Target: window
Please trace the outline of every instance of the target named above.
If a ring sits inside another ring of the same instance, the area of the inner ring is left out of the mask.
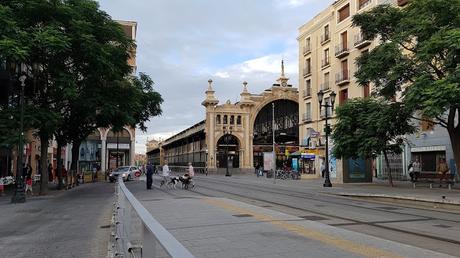
[[[238,116],[237,119],[237,124],[240,125],[241,125],[241,116]]]
[[[344,59],[341,63],[342,71],[342,76],[343,80],[347,80],[348,78],[348,62],[346,58],[345,61]]]
[[[341,105],[345,103],[348,99],[348,89],[343,89],[345,90],[341,90],[339,96],[339,105]]]
[[[306,81],[306,96],[311,96],[311,80],[309,79],[307,80]]]
[[[310,50],[310,38],[306,38],[306,40],[305,44],[306,42],[305,47],[305,52],[309,52]]]
[[[349,4],[347,4],[338,11],[338,22],[340,22],[344,20],[350,16],[350,11]]]
[[[309,57],[305,62],[304,75],[307,75],[311,73],[311,60]]]
[[[328,48],[324,50],[324,61],[323,59],[322,65],[323,67],[329,65],[329,48]]]
[[[324,28],[324,40],[328,40],[329,38],[329,25],[326,25]]]
[[[305,120],[310,121],[311,119],[311,103],[306,103],[306,107]]]
[[[372,2],[370,1],[372,0],[358,0],[358,9],[362,9],[363,8]]]
[[[370,96],[370,88],[369,84],[365,84],[367,85],[363,86],[363,97],[366,98]]]
[[[341,37],[341,45],[343,50],[347,50],[348,49],[348,45],[347,42],[348,44],[347,35],[347,31],[345,31],[340,35]]]
[[[216,124],[220,124],[221,122],[221,115],[217,115],[216,118]]]
[[[230,124],[234,124],[234,116],[232,116],[234,115],[230,116]]]
[[[328,72],[324,74],[324,80],[323,84],[321,88],[322,90],[326,90],[329,89],[329,72]]]
[[[223,124],[227,124],[227,115],[224,115],[223,118]]]

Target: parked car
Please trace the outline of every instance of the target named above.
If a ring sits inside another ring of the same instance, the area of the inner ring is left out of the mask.
[[[110,182],[115,182],[120,175],[124,181],[128,181],[133,179],[136,177],[140,176],[140,172],[138,168],[134,166],[123,166],[115,169],[110,172],[109,177]]]

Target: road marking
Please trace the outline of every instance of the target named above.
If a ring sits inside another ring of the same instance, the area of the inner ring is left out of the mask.
[[[203,201],[207,203],[236,213],[253,215],[254,218],[260,221],[268,222],[281,228],[305,237],[319,241],[336,247],[343,250],[361,255],[365,257],[381,257],[402,258],[402,256],[377,248],[361,244],[327,234],[314,230],[309,229],[304,226],[297,225],[275,219],[271,216],[254,212],[228,203],[220,199],[212,198],[203,198]]]

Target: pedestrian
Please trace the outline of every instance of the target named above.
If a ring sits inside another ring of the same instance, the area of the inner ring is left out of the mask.
[[[26,195],[29,190],[32,196],[33,194],[32,184],[32,180],[31,176],[27,175],[26,180],[26,185],[25,194],[26,192]]]
[[[152,189],[152,183],[153,181],[152,177],[153,173],[153,168],[151,164],[149,163],[147,167],[146,182],[146,188],[149,189],[147,190]]]
[[[163,164],[162,173],[163,179],[160,186],[161,186],[168,182],[170,174],[170,170],[168,164],[168,163],[166,160],[164,166]]]
[[[53,168],[51,163],[49,163],[48,168],[49,179],[48,177],[50,183],[51,182],[53,181],[53,171],[52,173]]]
[[[193,180],[194,174],[194,169],[191,162],[189,162],[188,165],[188,169],[187,169],[190,180],[190,182],[192,183],[192,187],[193,189],[195,185]]]
[[[445,159],[443,158],[441,158],[438,166],[437,171],[440,175],[440,187],[442,187],[442,180],[448,181],[447,180],[447,173],[449,172],[449,168],[447,164]]]
[[[324,162],[325,163],[323,159],[321,159],[320,169],[322,177],[324,178],[326,169],[325,166]]]
[[[258,163],[257,163],[255,168],[257,177],[261,176],[261,165]]]
[[[413,167],[414,177],[414,179],[416,182],[421,173],[422,169],[422,165],[420,161],[419,162],[419,158],[416,158],[412,165]]]
[[[415,178],[413,164],[415,162],[411,162],[410,164],[409,162],[408,169],[409,175],[411,179],[411,182],[415,182]]]

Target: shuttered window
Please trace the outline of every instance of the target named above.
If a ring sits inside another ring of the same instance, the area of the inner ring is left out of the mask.
[[[349,4],[347,4],[338,11],[338,22],[340,22],[349,17],[350,13],[350,11]]]

